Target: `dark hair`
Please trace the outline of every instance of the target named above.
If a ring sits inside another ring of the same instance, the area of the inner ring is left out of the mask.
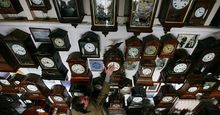
[[[81,101],[79,97],[73,97],[72,102],[72,108],[79,112],[83,113],[87,113],[90,112],[84,109],[84,104],[79,102],[81,102]]]

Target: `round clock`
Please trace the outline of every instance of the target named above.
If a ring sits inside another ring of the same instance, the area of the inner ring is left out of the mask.
[[[64,101],[62,97],[58,96],[54,96],[53,98],[55,101],[60,102]]]
[[[62,47],[65,45],[65,41],[64,43],[63,39],[59,38],[55,38],[54,42],[57,46]]]
[[[140,103],[143,99],[140,97],[134,97],[132,101],[136,103]]]
[[[15,81],[14,83],[17,85],[21,84],[20,83],[20,81]]]
[[[131,56],[135,56],[138,55],[139,51],[137,48],[129,48],[128,54]]]
[[[40,108],[35,110],[39,113],[44,113],[46,111],[41,108]]]
[[[51,68],[52,67],[55,65],[53,61],[54,60],[49,59],[51,58],[44,57],[40,60],[43,66]]]
[[[172,52],[173,52],[174,48],[175,47],[171,44],[167,44],[163,47],[162,51],[163,53],[168,54]]]
[[[119,70],[120,66],[119,63],[115,62],[110,62],[108,65],[108,66],[113,65],[114,65],[114,71],[115,71]]]
[[[184,72],[187,68],[187,65],[184,63],[179,63],[181,64],[177,64],[173,69],[174,72],[176,73],[180,73]]]
[[[151,74],[152,70],[148,68],[146,68],[142,70],[142,72],[144,75],[148,75]]]
[[[172,4],[175,9],[179,10],[184,8],[189,4],[190,0],[173,0]]]
[[[162,101],[165,102],[169,102],[173,100],[173,97],[171,96],[166,96],[162,98]]]
[[[206,85],[202,87],[204,88],[202,89],[206,90],[210,88],[210,86],[208,85]]]
[[[145,49],[145,53],[148,55],[152,55],[156,53],[157,49],[155,46],[151,45],[149,47],[148,45]]]
[[[204,55],[202,59],[203,62],[208,62],[212,61],[215,57],[215,53],[209,53],[205,55]]]
[[[188,92],[193,93],[194,92],[199,88],[195,87],[190,87],[188,90]]]
[[[43,3],[43,0],[32,0],[30,1],[36,5],[39,5]]]
[[[11,4],[10,0],[0,0],[0,6],[4,8],[8,8],[12,5]]]
[[[27,89],[34,92],[38,90],[38,88],[34,85],[27,85]]]
[[[73,72],[77,74],[81,74],[85,72],[85,69],[82,65],[78,64],[73,64],[71,67],[71,69]]]
[[[95,47],[94,44],[90,43],[86,43],[84,46],[84,49],[88,52],[94,52],[95,51]]]
[[[25,55],[26,53],[26,52],[25,48],[20,45],[16,44],[13,44],[12,47],[12,49],[16,54],[21,55]]]
[[[98,69],[102,68],[102,64],[98,62],[95,62],[91,64],[92,68],[93,68],[97,70],[100,70]]]
[[[0,80],[1,83],[5,85],[10,85],[10,83],[6,80]]]
[[[205,13],[205,8],[203,7],[198,8],[195,12],[195,17],[200,18],[198,17],[202,17]]]

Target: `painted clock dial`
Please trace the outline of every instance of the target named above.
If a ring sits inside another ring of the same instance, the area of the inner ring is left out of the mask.
[[[205,11],[206,11],[204,7],[199,7],[201,8],[196,9],[195,13],[195,17],[200,18],[198,17],[202,17],[205,13]]]
[[[12,47],[12,49],[16,54],[21,55],[25,55],[26,53],[26,51],[24,47],[20,45],[16,44],[14,44],[10,47]]]
[[[172,4],[175,9],[180,10],[186,7],[190,2],[190,0],[173,0]]]
[[[173,97],[171,96],[166,96],[162,98],[162,101],[165,102],[169,102],[173,100]]]
[[[157,49],[155,46],[149,45],[151,46],[147,46],[145,49],[145,53],[148,55],[152,55],[156,53]]]
[[[63,39],[59,38],[56,38],[54,41],[54,42],[57,46],[62,47],[65,45],[65,41],[64,43]]]
[[[144,75],[148,75],[151,74],[152,70],[148,68],[144,68],[142,71],[142,72]]]
[[[95,44],[90,43],[86,43],[84,46],[84,49],[88,52],[94,52],[96,48],[94,45]]]
[[[55,64],[54,63],[52,59],[45,57],[44,57],[40,60],[42,64],[42,65],[49,68],[54,67]]]
[[[81,74],[85,72],[85,69],[82,65],[78,64],[73,64],[71,67],[71,69],[73,72],[77,74]]]
[[[174,47],[172,44],[167,44],[163,47],[162,51],[163,53],[168,54],[173,52],[175,48]]]
[[[181,64],[177,64],[173,69],[173,71],[177,73],[181,73],[185,71],[187,68],[187,64],[183,63],[179,63]]]
[[[115,62],[110,62],[108,65],[108,66],[113,65],[114,65],[114,71],[116,71],[120,69],[120,67],[119,63]]]
[[[212,61],[215,57],[215,53],[209,53],[205,55],[204,55],[202,59],[203,62],[208,62]]]
[[[129,48],[128,53],[130,56],[134,57],[138,55],[139,51],[137,48]]]

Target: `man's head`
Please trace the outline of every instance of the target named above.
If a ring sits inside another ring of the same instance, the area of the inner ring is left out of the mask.
[[[89,111],[86,110],[90,102],[90,100],[89,96],[76,96],[78,97],[74,97],[72,101],[72,107],[77,111],[84,113],[88,113]]]

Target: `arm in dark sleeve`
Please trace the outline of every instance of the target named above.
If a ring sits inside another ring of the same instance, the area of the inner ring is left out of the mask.
[[[96,100],[97,104],[99,104],[99,105],[104,103],[106,99],[106,98],[108,95],[110,88],[109,84],[110,78],[111,77],[107,76],[106,77],[101,90],[99,95],[98,96]]]

